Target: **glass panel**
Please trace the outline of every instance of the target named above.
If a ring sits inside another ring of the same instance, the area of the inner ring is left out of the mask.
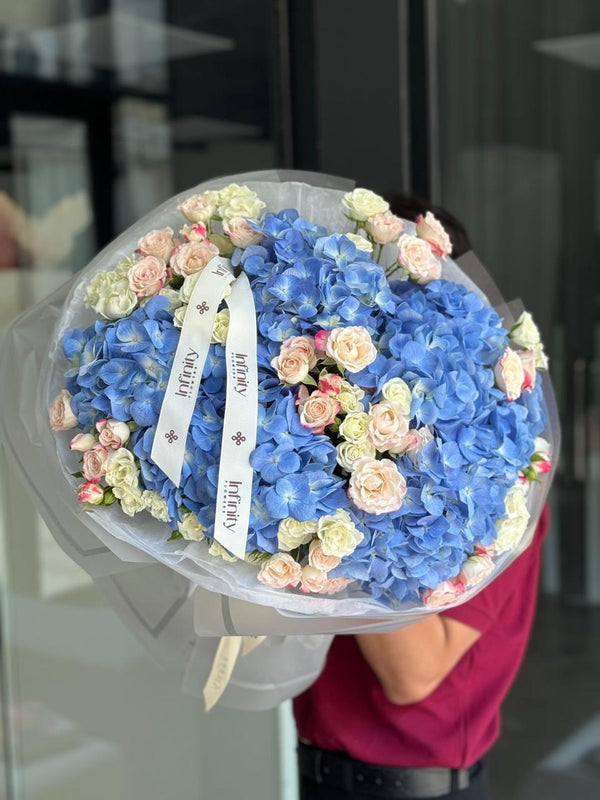
[[[467,224],[474,248],[491,271],[507,299],[519,296],[538,321],[552,357],[551,370],[561,408],[564,440],[560,471],[551,502],[552,527],[547,539],[539,612],[526,664],[506,704],[503,736],[489,759],[497,798],[597,797],[600,786],[600,701],[595,680],[600,664],[600,544],[599,339],[597,322],[600,293],[597,268],[599,173],[600,6],[593,0],[576,0],[566,3],[543,0],[515,3],[486,0],[446,2],[429,2],[429,56],[431,97],[433,198]]]
[[[187,0],[49,1],[17,4],[4,8],[0,28],[0,329],[22,310],[43,297],[85,265],[99,248],[170,195],[215,175],[275,166],[273,87],[276,83],[271,2],[198,4]],[[279,754],[290,738],[289,709],[283,711],[281,738],[278,712],[241,713],[218,708],[206,716],[200,701],[180,692],[181,678],[176,669],[163,670],[126,628],[96,584],[64,554],[38,516],[17,475],[0,450],[0,714],[0,795],[15,800],[113,797],[117,800],[161,800],[170,796],[273,798],[294,796],[293,765],[279,766]]]

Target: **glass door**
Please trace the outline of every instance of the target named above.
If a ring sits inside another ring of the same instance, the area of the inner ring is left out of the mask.
[[[600,657],[600,557],[599,413],[600,277],[598,270],[600,187],[600,8],[594,0],[577,0],[567,3],[530,0],[526,3],[504,3],[499,0],[429,1],[424,21],[427,48],[428,130],[427,161],[420,166],[430,175],[431,200],[447,208],[466,224],[475,250],[491,272],[507,299],[520,297],[537,320],[553,356],[550,369],[558,395],[563,433],[561,467],[551,498],[551,529],[546,545],[539,613],[526,665],[506,705],[504,733],[491,758],[493,782],[498,798],[567,797],[592,798],[600,792],[600,695],[596,686]]]

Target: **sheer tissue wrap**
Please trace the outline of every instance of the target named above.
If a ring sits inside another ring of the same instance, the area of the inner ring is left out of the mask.
[[[1,432],[7,454],[15,462],[44,519],[60,546],[93,577],[125,622],[161,660],[178,666],[185,690],[200,696],[221,636],[266,636],[262,644],[238,659],[221,702],[236,708],[268,708],[300,692],[317,678],[333,634],[391,630],[470,599],[500,573],[530,543],[552,479],[561,442],[551,382],[547,374],[538,375],[538,393],[545,423],[543,438],[550,444],[551,460],[529,485],[526,500],[530,523],[514,547],[493,556],[493,570],[442,605],[423,602],[423,595],[399,603],[369,594],[367,583],[357,578],[338,594],[326,595],[271,587],[257,580],[258,565],[239,559],[233,563],[208,553],[208,541],[169,540],[169,526],[145,512],[130,518],[124,515],[118,504],[90,508],[77,500],[79,455],[68,448],[75,430],[53,433],[48,420],[48,408],[64,386],[67,363],[61,344],[66,331],[93,325],[98,315],[83,304],[90,278],[136,252],[140,238],[151,230],[168,226],[177,231],[183,223],[177,207],[192,195],[240,183],[249,188],[266,204],[266,214],[293,207],[305,221],[327,227],[329,233],[348,233],[357,227],[344,211],[341,199],[354,188],[351,182],[318,174],[274,171],[237,175],[210,181],[169,200],[121,235],[66,285],[16,319],[6,332],[0,354]],[[492,280],[471,252],[457,261],[440,256],[442,279],[462,285],[498,311],[507,331],[521,315],[520,303],[505,304]],[[380,247],[379,254],[395,252],[396,242]],[[414,235],[415,225],[405,222],[405,233]]]

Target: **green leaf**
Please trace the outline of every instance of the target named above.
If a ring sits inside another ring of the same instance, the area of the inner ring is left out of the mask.
[[[169,541],[175,541],[184,538],[182,534],[177,530],[172,530],[170,537],[166,540]]]
[[[79,471],[77,472],[75,472],[71,473],[72,477],[80,478],[84,477],[84,476],[83,472]]]
[[[117,500],[111,489],[106,489],[104,493],[102,504],[105,505],[111,505]]]
[[[221,256],[228,257],[233,253],[234,247],[230,239],[224,235],[216,233],[211,233],[210,240],[219,248],[219,252]]]
[[[316,381],[311,375],[308,375],[300,382],[307,385],[314,386],[316,387],[318,385]]]
[[[271,557],[271,554],[257,550],[253,550],[246,554],[246,560],[252,563],[259,563],[263,562],[267,560]]]
[[[180,289],[184,281],[184,277],[180,275],[173,274],[170,281],[170,284],[172,288],[177,290]]]
[[[549,460],[546,457],[541,454],[537,453],[534,453],[531,458],[531,463],[536,463],[545,461]]]
[[[139,425],[133,421],[128,421],[127,424],[131,433],[139,429]]]

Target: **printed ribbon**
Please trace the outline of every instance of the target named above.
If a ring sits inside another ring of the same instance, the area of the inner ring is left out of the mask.
[[[249,653],[264,641],[265,636],[227,636],[221,638],[217,649],[209,675],[203,688],[203,695],[205,703],[205,710],[210,711],[216,704],[227,687],[241,651],[242,657]]]
[[[179,487],[185,451],[187,435],[195,405],[204,365],[207,357],[216,315],[225,289],[234,279],[229,259],[217,257],[210,261],[197,280],[188,305],[159,418],[151,453],[151,460]]]
[[[214,538],[229,551],[242,560],[245,556],[251,500],[253,471],[248,460],[256,444],[258,390],[256,326],[256,314],[250,283],[245,273],[241,273],[233,284],[231,294],[225,299],[231,313],[226,345],[227,381],[226,399],[218,485]]]
[[[217,310],[226,287],[232,283],[231,293],[226,301],[230,311],[230,321],[226,346],[227,390],[217,494],[214,539],[238,557],[244,558],[248,531],[253,473],[249,458],[256,442],[258,391],[256,328],[256,313],[249,280],[243,271],[235,281],[229,259],[216,257],[205,267],[196,283],[189,302],[160,413],[151,455],[155,464],[178,486],[181,478],[187,436],[208,352]]]

